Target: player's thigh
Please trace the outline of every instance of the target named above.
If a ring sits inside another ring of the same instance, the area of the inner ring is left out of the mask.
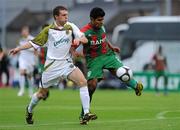
[[[59,82],[60,78],[67,78],[76,68],[73,64],[73,63],[70,58],[70,60],[62,60],[64,61],[58,60],[46,60],[45,67],[45,69],[42,74],[41,82],[40,87],[43,88],[47,88],[51,86],[53,86],[57,84]],[[81,73],[77,71],[77,73],[74,77],[74,74],[72,79],[74,79],[77,81],[77,79],[81,80],[84,81],[82,80],[83,78],[80,79],[80,77],[83,77]],[[78,78],[76,79],[74,78]]]
[[[39,84],[39,88],[46,88],[44,89],[48,88],[47,89],[52,86],[56,86],[58,83],[60,79],[60,77],[58,73],[56,74],[46,73],[42,73],[41,80]]]
[[[25,60],[18,60],[20,61],[19,64],[20,73],[23,74],[30,74],[30,76],[33,72],[34,68],[33,64],[32,64],[29,62]]]
[[[46,97],[49,91],[49,89],[47,88],[39,88],[37,94],[37,95],[39,98],[43,98]]]
[[[20,75],[25,75],[26,73],[26,69],[22,69],[22,68],[18,71],[20,71]]]
[[[68,78],[74,82],[81,87],[84,86],[88,85],[87,84],[87,81],[84,76],[80,69],[78,67],[74,69],[68,76]]]
[[[90,61],[88,61],[87,67],[88,71],[87,74],[87,78],[88,80],[95,79],[99,79],[103,78],[103,70],[104,62],[101,57],[98,57]]]
[[[121,60],[119,59],[117,55],[108,55],[110,56],[106,56],[104,59],[104,68],[107,69],[118,69],[118,68],[123,66],[123,64]]]

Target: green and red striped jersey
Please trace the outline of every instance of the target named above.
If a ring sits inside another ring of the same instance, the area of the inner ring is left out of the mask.
[[[40,64],[44,65],[45,64],[47,51],[47,47],[41,47],[40,50],[40,54],[39,58]]]
[[[86,59],[98,57],[98,56],[107,54],[111,53],[115,53],[109,48],[108,43],[108,41],[106,37],[106,34],[104,26],[103,25],[100,29],[96,30],[93,29],[91,24],[88,24],[84,26],[81,30],[85,35],[85,36],[88,40],[88,43],[87,44],[83,44],[83,51],[86,58]]]

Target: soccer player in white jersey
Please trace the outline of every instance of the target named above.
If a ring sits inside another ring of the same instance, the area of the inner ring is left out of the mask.
[[[79,45],[81,41],[82,44],[87,42],[87,40],[84,35],[74,23],[68,22],[68,11],[66,7],[62,6],[58,6],[53,9],[53,11],[54,23],[53,23],[47,27],[44,28],[34,39],[29,42],[28,42],[22,46],[14,48],[15,49],[10,50],[10,54],[15,54],[22,50],[24,50],[32,47],[37,48],[41,46],[47,45],[47,53],[44,71],[42,74],[41,81],[39,86],[39,90],[33,95],[31,100],[27,108],[26,109],[27,112],[26,117],[26,122],[29,124],[33,124],[33,120],[32,118],[33,114],[32,111],[39,101],[39,100],[43,99],[45,100],[48,96],[49,91],[48,88],[60,80],[58,79],[63,77],[67,78],[75,82],[80,88],[80,97],[81,101],[84,111],[85,114],[83,118],[83,122],[80,124],[87,124],[89,120],[90,120],[96,115],[89,112],[90,106],[90,100],[87,85],[87,81],[84,76],[83,74],[78,67],[74,66],[73,62],[72,61],[70,50],[72,43],[75,45]]]
[[[26,82],[27,81],[29,85],[29,96],[31,97],[33,94],[33,74],[35,63],[35,58],[36,58],[34,54],[34,50],[35,51],[33,48],[29,48],[31,49],[24,50],[20,52],[18,62],[19,60],[19,65],[20,75],[19,79],[20,87],[18,94],[18,96],[23,96],[25,90],[25,86]],[[30,35],[29,28],[28,26],[23,26],[21,30],[21,37],[19,41],[19,46],[26,44],[27,42],[33,39],[34,39],[34,37]]]

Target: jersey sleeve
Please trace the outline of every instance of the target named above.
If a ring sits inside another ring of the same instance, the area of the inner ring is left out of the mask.
[[[73,33],[75,37],[75,38],[79,38],[85,35],[84,34],[84,33],[80,31],[80,30],[75,24],[71,23],[72,29],[73,29]]]
[[[38,48],[38,46],[44,46],[46,44],[48,37],[48,33],[49,27],[44,28],[33,40],[30,41],[30,42],[33,46],[34,48]]]
[[[106,33],[106,30],[104,26],[102,26],[103,31]]]

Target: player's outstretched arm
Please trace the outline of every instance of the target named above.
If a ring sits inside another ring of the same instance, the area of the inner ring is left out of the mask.
[[[84,36],[80,37],[80,41],[83,45],[84,44],[88,43],[88,39]]]
[[[28,49],[32,47],[33,47],[31,43],[27,42],[27,43],[21,46],[14,48],[9,51],[9,54],[15,55],[16,54],[20,51],[23,50]]]
[[[109,48],[115,52],[120,53],[120,48],[112,45],[109,41],[108,44]]]
[[[88,40],[85,36],[81,36],[80,38],[76,38],[73,40],[73,44],[71,45],[78,46],[81,44],[79,43],[85,44],[89,41]]]

